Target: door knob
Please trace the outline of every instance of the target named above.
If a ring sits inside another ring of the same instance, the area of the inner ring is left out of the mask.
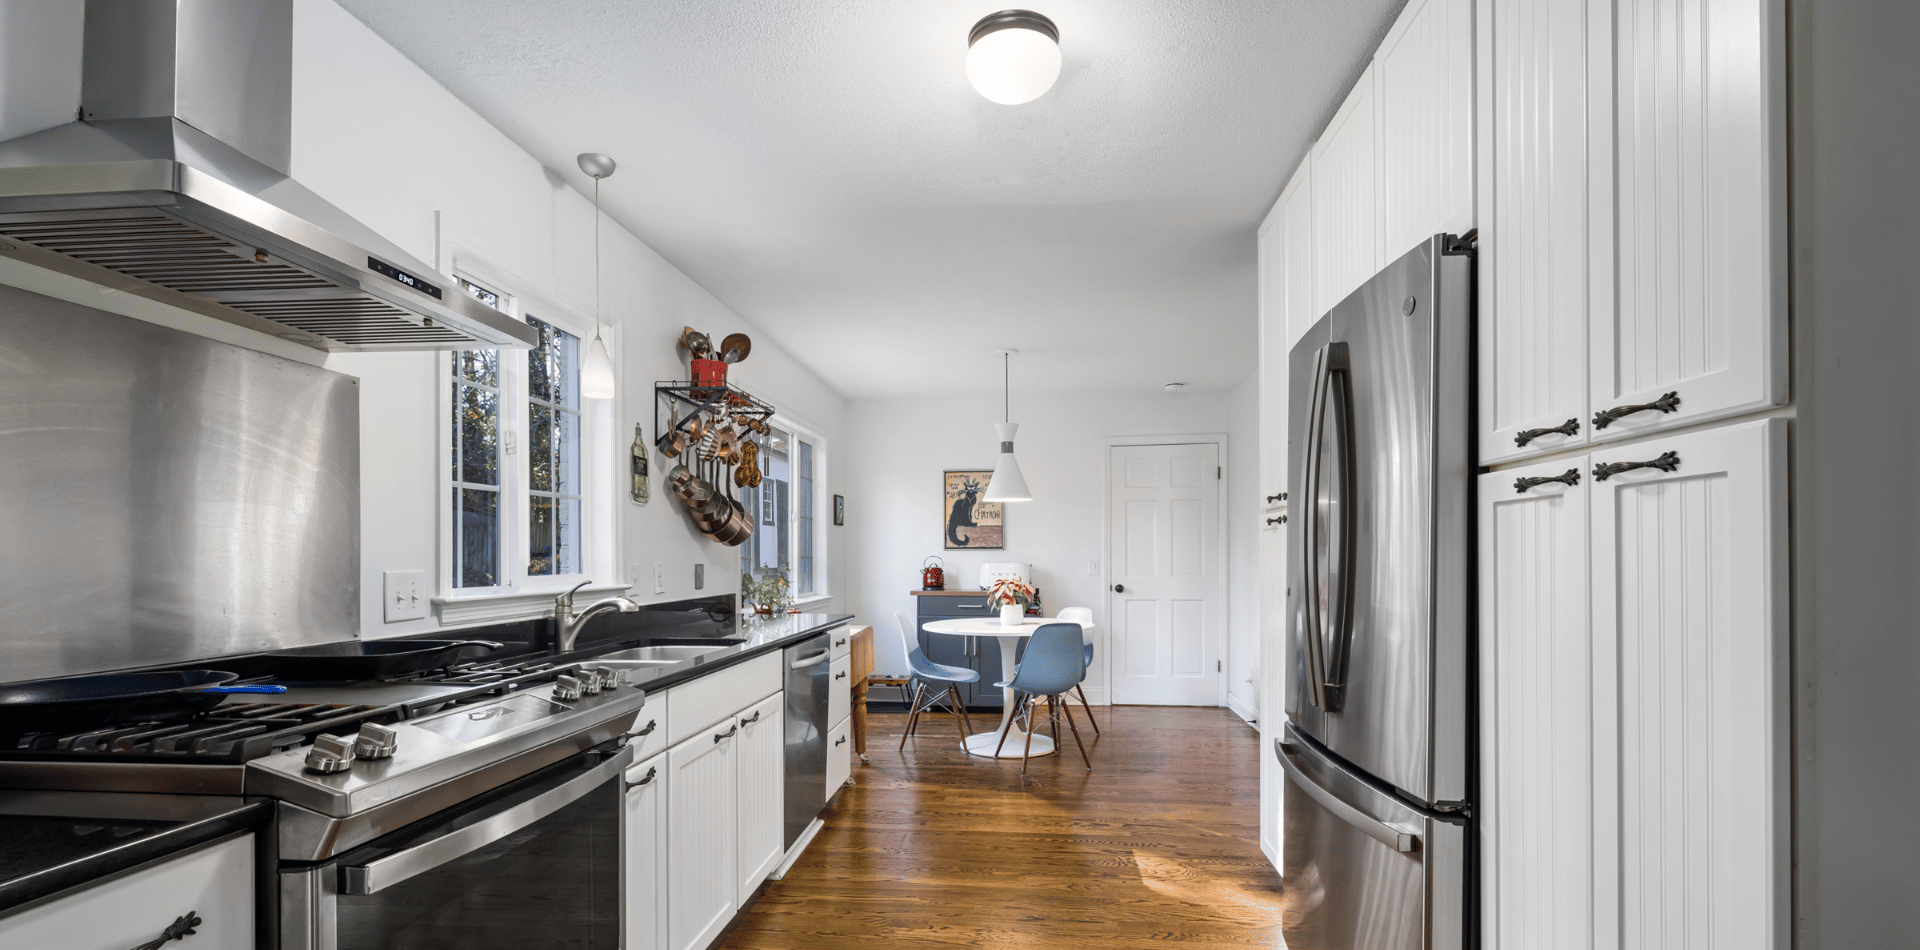
[[[1117,584],[1113,586],[1113,591],[1117,593],[1123,593],[1125,589],[1123,584]]]

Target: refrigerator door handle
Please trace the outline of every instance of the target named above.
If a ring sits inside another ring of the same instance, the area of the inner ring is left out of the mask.
[[[1301,571],[1302,636],[1307,660],[1308,700],[1317,708],[1326,709],[1324,657],[1322,653],[1318,551],[1320,527],[1319,481],[1321,464],[1323,424],[1330,371],[1331,343],[1316,353],[1307,424],[1304,497],[1307,503],[1307,510],[1301,526],[1302,557],[1296,559]]]
[[[1327,711],[1337,711],[1342,705],[1347,659],[1351,649],[1356,548],[1355,521],[1356,447],[1353,431],[1353,404],[1347,343],[1337,342],[1328,344],[1327,402],[1336,441],[1337,483],[1332,486],[1338,494],[1333,516],[1335,537],[1338,545],[1332,568],[1338,571],[1337,584],[1330,570],[1327,585],[1331,618],[1328,624],[1328,644],[1322,651],[1320,675]]]
[[[1274,745],[1276,757],[1285,772],[1296,784],[1325,809],[1360,831],[1401,853],[1420,851],[1421,836],[1418,831],[1396,824],[1378,820],[1342,800],[1310,778],[1293,759],[1299,754],[1284,739],[1275,738]]]

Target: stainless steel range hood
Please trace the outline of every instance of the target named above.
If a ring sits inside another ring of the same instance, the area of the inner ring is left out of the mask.
[[[292,1],[288,0],[86,0],[82,114],[72,123],[0,144],[0,255],[25,260],[325,350],[424,350],[532,346],[534,329],[487,306],[288,176],[291,142]]]

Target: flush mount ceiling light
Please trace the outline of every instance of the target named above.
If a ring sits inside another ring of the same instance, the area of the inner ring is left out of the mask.
[[[1027,103],[1046,93],[1057,80],[1061,67],[1057,28],[1049,18],[1035,12],[1023,10],[1005,10],[982,18],[970,30],[966,70],[971,84],[984,97],[999,104],[1014,105]]]
[[[991,477],[982,498],[990,502],[1019,502],[1032,500],[1032,496],[1014,454],[1014,438],[1019,426],[1010,422],[1010,356],[1018,350],[1001,350],[1003,357],[1003,390],[1005,421],[995,426],[999,436],[1000,453]]]
[[[595,221],[594,238],[595,281],[595,336],[582,366],[580,380],[582,397],[592,399],[611,399],[615,394],[615,376],[609,352],[601,337],[600,328],[601,288],[600,225],[600,181],[614,173],[617,165],[610,157],[597,153],[581,153],[576,160],[582,171],[595,179],[594,200]]]

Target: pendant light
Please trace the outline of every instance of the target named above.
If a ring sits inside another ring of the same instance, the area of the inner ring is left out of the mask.
[[[1014,454],[1014,439],[1019,425],[1010,422],[1010,356],[1018,350],[1001,350],[1003,357],[1003,410],[1006,420],[995,426],[1000,440],[1000,453],[988,485],[981,499],[991,502],[1019,502],[1032,500],[1032,496]]]
[[[982,18],[970,30],[966,69],[970,83],[984,97],[999,104],[1016,105],[1027,103],[1046,93],[1057,80],[1061,67],[1057,28],[1049,18],[1035,12],[1023,10],[1005,10]]]
[[[595,334],[582,365],[580,379],[582,396],[591,399],[611,399],[615,394],[615,375],[611,358],[600,332],[601,286],[600,224],[600,181],[615,172],[616,164],[610,157],[597,153],[582,153],[576,157],[579,168],[595,180],[594,192]]]

